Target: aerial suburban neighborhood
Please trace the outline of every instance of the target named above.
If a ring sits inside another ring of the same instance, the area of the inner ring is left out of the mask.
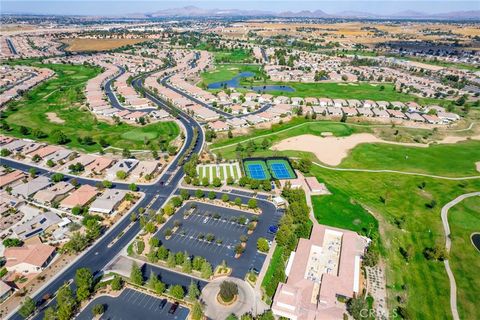
[[[202,1],[11,1],[2,1],[0,39],[0,319],[110,319],[213,320],[480,319],[480,122],[480,7],[476,2],[370,1]]]

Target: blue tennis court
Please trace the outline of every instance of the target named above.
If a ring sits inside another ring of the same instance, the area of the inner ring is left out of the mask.
[[[291,175],[287,169],[284,163],[272,163],[271,165],[271,169],[274,176],[279,179],[284,179],[291,178]]]
[[[248,169],[250,177],[253,179],[259,180],[263,180],[266,179],[266,173],[262,165],[258,164],[250,163],[252,164],[247,164]]]

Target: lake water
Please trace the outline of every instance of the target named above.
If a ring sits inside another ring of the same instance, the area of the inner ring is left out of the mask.
[[[242,72],[237,75],[230,80],[217,82],[212,83],[207,86],[208,89],[213,89],[234,88],[243,88],[258,92],[276,91],[293,92],[296,90],[290,86],[278,85],[272,85],[250,86],[244,86],[240,85],[240,81],[242,78],[253,77],[254,73],[246,71],[247,72]]]

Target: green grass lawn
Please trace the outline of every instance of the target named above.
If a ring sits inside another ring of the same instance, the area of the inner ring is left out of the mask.
[[[313,83],[285,82],[267,82],[267,84],[279,84],[292,87],[296,90],[292,92],[280,91],[270,91],[267,93],[274,95],[280,95],[292,97],[319,97],[335,99],[353,99],[364,100],[387,101],[398,101],[405,102],[416,101],[421,104],[445,104],[446,100],[442,100],[429,98],[421,98],[409,94],[395,92],[393,84],[381,84],[375,85],[367,83],[329,83],[331,82]],[[254,82],[253,85],[264,85],[264,82]]]
[[[412,319],[451,319],[448,294],[449,290],[448,279],[442,262],[427,261],[422,254],[425,247],[432,247],[437,241],[444,242],[443,230],[440,217],[440,208],[460,194],[480,189],[480,180],[469,181],[466,186],[458,182],[392,174],[377,174],[353,172],[340,172],[314,167],[311,171],[319,180],[323,180],[335,194],[324,199],[314,198],[315,213],[322,223],[358,230],[370,220],[363,210],[358,209],[356,203],[368,208],[379,221],[381,251],[386,264],[389,308],[393,310],[398,305],[397,296],[406,297],[406,307]],[[399,247],[412,248],[414,254],[410,261],[405,261],[399,251]],[[405,219],[403,229],[398,228],[395,224],[395,219]],[[438,204],[432,209],[428,209],[425,205],[434,199]],[[427,183],[425,189],[421,190],[417,187],[423,182]],[[386,199],[384,204],[380,197]],[[470,267],[464,271],[472,270]],[[464,303],[459,299],[459,304]]]
[[[168,143],[178,136],[180,129],[174,122],[160,122],[139,127],[126,124],[114,125],[98,120],[89,112],[80,108],[85,100],[83,91],[87,81],[99,73],[101,69],[88,66],[47,64],[43,65],[37,63],[36,66],[46,67],[55,71],[56,76],[28,92],[22,99],[12,102],[8,111],[2,114],[3,120],[9,124],[12,130],[4,133],[18,137],[45,141],[54,144],[55,140],[51,133],[55,130],[60,130],[71,140],[65,146],[90,152],[101,151],[101,146],[97,143],[102,137],[111,147],[134,149],[144,149],[157,148],[156,140],[163,137]],[[65,121],[63,124],[51,122],[45,114],[49,112],[55,113],[61,119]],[[96,143],[89,145],[80,144],[76,138],[91,136]],[[50,136],[38,139],[31,135],[31,130],[39,129]],[[30,129],[30,134],[24,136],[19,131],[20,126],[24,126]]]
[[[352,150],[349,157],[342,162],[339,167],[350,168],[385,169],[413,172],[425,173],[438,175],[453,176],[479,175],[474,163],[480,159],[480,141],[471,140],[454,144],[441,144],[431,145],[427,148],[412,147],[384,144],[363,144],[359,145]]]
[[[241,72],[251,72],[255,74],[255,77],[263,77],[264,75],[263,71],[260,65],[256,64],[240,64],[230,63],[228,64],[216,64],[214,70],[206,71],[201,74],[202,82],[207,85],[211,83],[222,81],[226,81],[231,79]]]
[[[315,217],[319,223],[345,229],[352,230],[364,235],[369,235],[373,232],[377,233],[378,227],[378,221],[360,205],[342,191],[331,187],[331,195],[312,196],[312,201]]]
[[[253,62],[253,56],[250,51],[244,49],[238,48],[239,49],[234,49],[231,51],[225,51],[213,52],[216,64],[217,63],[238,63]]]
[[[449,210],[448,217],[451,233],[452,244],[449,261],[456,280],[457,288],[457,298],[459,313],[461,319],[480,319],[480,309],[478,306],[478,298],[480,295],[480,279],[478,272],[480,265],[480,252],[472,245],[470,237],[473,232],[480,232],[480,197],[467,198]]]
[[[284,273],[278,270],[285,270],[285,261],[283,255],[283,247],[277,245],[274,251],[267,270],[261,284],[262,287],[265,291],[266,295],[271,299],[279,282],[284,281]],[[280,278],[275,276],[276,274],[278,275],[279,273],[283,275],[283,279],[281,276]]]

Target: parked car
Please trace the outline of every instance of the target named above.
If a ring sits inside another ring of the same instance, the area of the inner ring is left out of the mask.
[[[160,310],[164,310],[162,309],[166,306],[167,302],[167,299],[162,299],[159,305]]]
[[[170,314],[174,314],[178,308],[179,306],[179,302],[175,302],[170,308],[168,312]]]

